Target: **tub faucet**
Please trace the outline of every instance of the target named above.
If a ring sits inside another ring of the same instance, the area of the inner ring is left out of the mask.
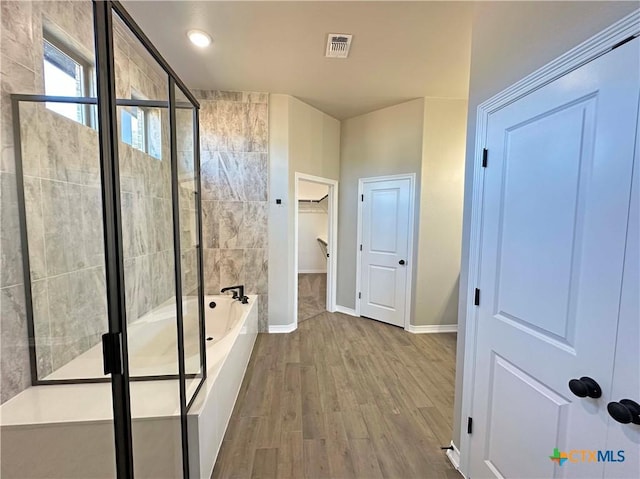
[[[248,297],[244,295],[244,285],[239,285],[235,286],[226,287],[221,289],[221,293],[224,293],[228,291],[233,291],[233,295],[232,298],[240,301],[241,303],[246,304],[248,303]]]

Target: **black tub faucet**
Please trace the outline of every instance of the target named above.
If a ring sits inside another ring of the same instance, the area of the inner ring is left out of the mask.
[[[224,293],[228,291],[233,291],[233,295],[232,298],[240,301],[241,303],[246,304],[248,303],[248,297],[244,295],[244,285],[239,285],[235,286],[226,287],[221,289],[221,293]]]

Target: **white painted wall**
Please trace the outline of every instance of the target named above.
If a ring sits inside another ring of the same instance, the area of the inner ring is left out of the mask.
[[[298,273],[327,273],[327,262],[326,253],[322,249],[316,238],[320,237],[327,240],[328,230],[327,196],[329,192],[329,186],[302,180],[298,180],[298,200],[311,200],[316,201],[323,200],[319,203],[299,202],[298,215]]]
[[[282,325],[291,323],[293,308],[289,303],[293,288],[293,276],[289,273],[294,267],[293,256],[288,255],[289,242],[293,243],[293,234],[289,235],[289,182],[289,97],[285,95],[270,95],[269,106],[269,182],[270,194],[268,230],[269,231],[268,276],[269,325]],[[280,206],[275,202],[281,201]]]
[[[309,181],[299,180],[298,189],[298,200],[319,200],[328,194],[328,186],[324,184],[316,183]]]
[[[465,176],[465,189],[459,309],[459,328],[457,350],[456,381],[456,394],[454,406],[454,423],[453,442],[460,445],[461,423],[460,403],[462,394],[463,355],[465,346],[464,328],[466,323],[465,312],[467,307],[469,238],[470,228],[472,179],[474,172],[476,111],[479,104],[580,43],[637,8],[637,2],[619,2],[615,1],[595,2],[479,2],[475,4],[472,39]]]
[[[300,211],[298,219],[298,273],[327,273],[327,259],[317,239],[318,237],[327,238],[328,228],[328,214],[314,211]]]
[[[414,325],[446,325],[457,324],[461,241],[462,237],[462,218],[467,104],[466,100],[454,100],[425,98],[422,150],[421,189],[419,209],[418,258],[416,281]]]
[[[297,293],[294,289],[294,228],[295,176],[296,172],[338,180],[340,168],[340,122],[334,118],[289,95],[271,94],[269,115],[270,155],[269,170],[270,198],[269,215],[269,326],[292,324],[294,315],[294,298]],[[282,205],[276,205],[276,199],[282,199]]]
[[[337,304],[347,308],[355,308],[356,284],[358,178],[407,173],[414,173],[419,178],[422,158],[422,147],[424,100],[421,98],[342,121],[341,138],[338,243]],[[416,183],[416,199],[420,194],[420,183],[418,179]],[[414,257],[409,260],[415,263],[418,249],[414,247]],[[414,225],[415,239],[417,239],[418,227]],[[417,221],[418,207],[413,221]],[[416,268],[414,268],[414,285],[415,281]],[[415,297],[415,290],[411,296]]]
[[[425,98],[415,100],[343,121],[341,143],[341,179],[338,254],[338,304],[348,308],[355,307],[356,258],[357,184],[358,178],[405,173],[416,173],[416,203],[414,223],[414,247],[412,289],[411,324],[415,326],[457,324],[458,286],[460,258],[466,122],[466,100],[454,100]]]

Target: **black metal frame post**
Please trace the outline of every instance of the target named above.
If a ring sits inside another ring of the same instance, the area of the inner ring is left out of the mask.
[[[30,369],[32,381],[38,375],[37,366],[35,336],[33,317],[30,261],[28,245],[28,235],[26,213],[26,207],[23,174],[22,149],[21,144],[20,115],[19,100],[12,94],[11,99],[14,134],[15,159],[16,163],[16,180],[21,248],[22,259],[24,274],[24,287],[26,311],[27,327],[29,338],[28,344],[30,361]]]
[[[109,334],[120,335],[121,352],[120,371],[113,371],[111,377],[117,477],[121,479],[133,478],[134,473],[132,447],[132,432],[126,328],[126,309],[124,279],[124,260],[122,240],[122,227],[119,165],[118,158],[118,136],[112,14],[110,2],[93,0],[98,110],[98,125],[101,168],[107,298],[109,325]]]
[[[177,324],[178,369],[180,378],[179,384],[181,432],[183,461],[183,475],[185,479],[189,479],[188,438],[185,369],[184,334],[182,299],[182,262],[180,219],[180,197],[178,175],[177,144],[176,117],[175,92],[175,80],[169,76],[169,103],[170,107],[169,116],[170,129],[171,163],[172,200],[174,247],[174,260]]]
[[[182,304],[181,257],[179,219],[180,210],[179,204],[176,130],[175,123],[176,115],[175,86],[178,85],[185,95],[197,110],[200,106],[197,100],[180,79],[137,24],[124,8],[118,1],[109,1],[110,8],[115,12],[127,27],[131,31],[168,75],[169,81],[169,103],[171,146],[171,165],[173,216],[174,220],[174,249],[177,326],[178,363],[180,387],[181,431],[183,467],[183,472],[185,479],[189,477],[188,433],[187,428],[187,416],[188,406],[186,402],[186,394],[183,317]],[[201,327],[204,328],[204,315],[200,315]],[[197,390],[203,385],[205,372],[204,373]],[[200,146],[194,145],[194,152]],[[196,213],[201,216],[201,208]],[[202,275],[198,278],[202,281]]]
[[[197,255],[198,303],[198,308],[200,359],[200,373],[185,374],[185,379],[201,378],[186,406],[186,410],[189,411],[207,376],[206,355],[206,342],[204,296],[204,280],[203,257],[201,245],[202,243],[202,214],[201,189],[200,162],[199,135],[199,109],[189,101],[187,102],[180,102],[176,100],[175,104],[177,109],[188,109],[192,111],[193,164],[195,205],[196,211],[196,231],[197,243],[195,247]],[[178,84],[174,84],[183,94],[187,95]]]
[[[196,206],[197,252],[197,270],[199,287],[198,291],[200,335],[200,343],[202,379],[194,392],[192,397],[187,406],[187,410],[189,410],[195,399],[207,376],[206,349],[205,313],[204,296],[204,276],[203,255],[202,206],[201,183],[200,153],[199,142],[199,109],[194,107],[193,110],[193,138],[194,160],[194,170],[196,190]]]

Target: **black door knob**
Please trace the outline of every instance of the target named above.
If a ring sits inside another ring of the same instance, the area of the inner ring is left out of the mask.
[[[607,405],[607,409],[611,417],[618,422],[625,424],[632,423],[640,425],[640,405],[634,401],[629,399],[623,399],[618,402],[611,402]]]
[[[400,265],[404,265],[405,263],[405,261],[404,260],[400,260],[399,263]]]
[[[597,382],[591,378],[585,376],[578,379],[571,379],[568,384],[570,389],[572,393],[578,397],[585,398],[583,397],[597,398],[601,397],[602,393],[601,389]]]

